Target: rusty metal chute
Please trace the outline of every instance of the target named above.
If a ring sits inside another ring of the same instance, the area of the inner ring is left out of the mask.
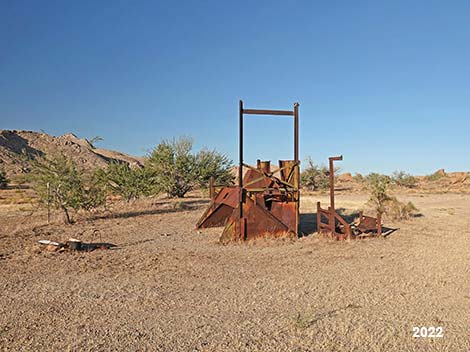
[[[213,184],[211,181],[211,202],[208,208],[196,225],[199,228],[219,226],[225,225],[221,238],[222,242],[246,240],[262,237],[273,237],[286,235],[297,236],[299,229],[299,216],[300,182],[298,143],[298,103],[294,104],[293,111],[244,109],[242,100],[240,101],[239,110],[239,157],[238,186],[229,186],[223,188],[215,195]],[[243,125],[244,115],[262,115],[293,116],[294,122],[294,160],[280,160],[278,168],[272,169],[270,161],[257,161],[256,167],[243,163]],[[247,171],[243,177],[244,167]]]

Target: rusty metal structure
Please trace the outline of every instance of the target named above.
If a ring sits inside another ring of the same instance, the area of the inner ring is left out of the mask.
[[[321,208],[321,203],[317,201],[317,232],[320,233],[328,234],[337,239],[342,240],[350,238],[352,234],[351,227],[335,210],[334,187],[334,161],[339,161],[343,159],[343,156],[329,157],[329,167],[330,189],[330,206],[326,209]]]
[[[364,215],[362,210],[359,215],[359,223],[355,228],[357,237],[363,234],[370,234],[378,236],[382,236],[382,223],[381,214],[379,211],[376,218]]]
[[[245,109],[241,100],[239,106],[239,152],[238,185],[224,187],[217,194],[214,190],[213,180],[210,185],[211,203],[196,225],[197,228],[203,228],[219,226],[225,226],[221,238],[222,242],[250,240],[261,237],[273,237],[286,235],[297,236],[299,229],[300,182],[298,133],[299,127],[298,103],[294,103],[293,110],[269,110]],[[243,124],[246,115],[293,116],[294,153],[293,160],[279,160],[278,167],[272,168],[270,161],[258,160],[256,167],[244,163]]]
[[[330,192],[330,205],[327,209],[323,209],[320,202],[317,202],[317,232],[320,233],[327,234],[338,240],[342,240],[360,238],[370,234],[379,236],[382,235],[382,229],[381,214],[377,213],[377,218],[365,216],[361,210],[359,217],[359,221],[357,225],[348,223],[335,209],[334,182],[334,162],[343,160],[342,156],[329,157],[329,170]]]

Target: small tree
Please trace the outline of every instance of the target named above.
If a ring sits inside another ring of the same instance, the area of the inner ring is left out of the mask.
[[[76,165],[72,159],[61,154],[48,159],[43,158],[32,161],[32,168],[30,176],[32,184],[42,203],[50,205],[63,211],[64,216],[66,223],[71,224],[70,209],[78,210],[81,209],[89,210],[105,203],[105,196],[101,189],[94,183],[86,184],[84,177],[77,169]]]
[[[151,175],[155,190],[166,193],[169,197],[182,197],[197,186],[206,187],[212,175],[217,183],[229,183],[233,178],[229,171],[232,163],[226,156],[212,149],[212,151],[205,149],[196,154],[192,153],[193,141],[190,137],[181,137],[170,141],[163,141],[151,152],[146,161],[145,167]]]
[[[391,178],[392,182],[399,186],[409,188],[414,188],[417,184],[417,179],[413,176],[404,172],[405,171],[396,171],[392,174]]]
[[[209,184],[210,178],[213,177],[216,184],[225,185],[232,183],[235,177],[230,171],[232,165],[232,161],[226,155],[222,154],[215,150],[202,149],[196,156],[196,167],[198,178],[198,186],[207,189]]]
[[[193,141],[187,137],[181,137],[177,140],[169,141],[163,141],[152,151],[147,160],[145,166],[151,173],[155,181],[157,191],[165,192],[170,197],[182,197],[194,187],[197,183],[196,158],[191,152]]]
[[[1,169],[0,172],[0,189],[5,189],[7,186],[9,182],[5,174]]]
[[[412,216],[417,213],[418,210],[413,203],[409,202],[405,204],[401,202],[395,197],[390,196],[388,193],[388,188],[392,181],[392,179],[388,176],[376,173],[372,173],[364,177],[367,183],[371,193],[369,203],[373,205],[377,212],[381,214],[387,213],[392,218],[396,220],[401,220],[408,219]]]
[[[149,174],[145,169],[139,168],[132,168],[126,163],[120,163],[114,162],[109,164],[107,170],[99,169],[95,171],[94,177],[97,183],[101,185],[107,192],[109,190],[112,194],[118,194],[128,202],[139,198],[142,196],[150,195],[152,190],[152,181]]]
[[[323,166],[316,165],[309,156],[306,160],[306,167],[302,170],[301,175],[301,184],[308,189],[311,190],[327,189],[329,186],[329,171],[327,167]]]
[[[375,208],[381,214],[385,212],[386,210],[385,206],[387,201],[391,200],[391,197],[387,194],[388,188],[391,182],[390,177],[376,173],[371,173],[365,177],[367,183],[370,190],[371,194],[369,201]]]
[[[90,139],[87,139],[85,138],[88,143],[91,147],[93,149],[97,148],[96,147],[95,145],[96,143],[104,140],[101,136],[95,136]]]

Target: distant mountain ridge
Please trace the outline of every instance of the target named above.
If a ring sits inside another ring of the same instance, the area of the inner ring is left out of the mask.
[[[68,133],[61,136],[54,136],[41,132],[18,130],[0,130],[0,169],[3,169],[9,177],[27,172],[29,166],[23,155],[24,152],[28,157],[35,158],[43,156],[48,157],[61,153],[73,159],[76,163],[80,170],[86,171],[96,168],[103,168],[112,162],[123,162],[128,164],[133,167],[139,167],[143,166],[143,158],[131,156],[120,152],[98,148],[94,148],[86,139],[78,137],[72,133]]]

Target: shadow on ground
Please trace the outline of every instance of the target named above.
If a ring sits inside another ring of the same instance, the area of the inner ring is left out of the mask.
[[[104,214],[94,216],[92,220],[103,219],[111,219],[128,218],[141,216],[146,215],[155,215],[160,214],[171,213],[194,210],[209,206],[209,200],[203,200],[199,199],[195,200],[176,202],[163,202],[155,204],[155,208],[138,210],[134,210],[117,212],[115,211]]]
[[[110,243],[105,242],[87,243],[83,243],[85,242],[81,243],[81,251],[93,251],[99,249],[116,249],[117,247],[117,245]]]

